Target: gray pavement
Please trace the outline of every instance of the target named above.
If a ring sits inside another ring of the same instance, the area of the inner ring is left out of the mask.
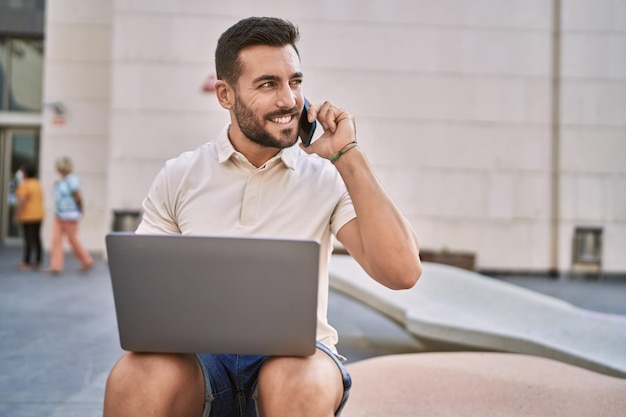
[[[77,261],[69,254],[66,259],[66,271],[57,277],[34,271],[18,271],[13,268],[20,260],[19,248],[0,246],[0,417],[55,416],[83,417],[100,416],[105,382],[110,369],[121,353],[117,333],[115,314],[107,266],[99,259],[91,271],[81,275]],[[344,295],[333,291],[329,300],[329,319],[340,333],[339,351],[352,362],[375,356],[420,350],[417,342],[393,321]],[[522,277],[506,277],[507,281],[564,299],[584,308],[610,313],[626,315],[626,281],[606,281],[602,282],[553,280]]]

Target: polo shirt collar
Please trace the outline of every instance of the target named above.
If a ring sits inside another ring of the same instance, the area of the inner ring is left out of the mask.
[[[229,160],[237,152],[228,138],[228,132],[229,124],[220,133],[214,143],[215,143],[219,164],[223,163]],[[285,166],[291,169],[295,169],[300,150],[297,143],[289,148],[281,149],[278,154],[268,161],[269,162],[279,158]]]

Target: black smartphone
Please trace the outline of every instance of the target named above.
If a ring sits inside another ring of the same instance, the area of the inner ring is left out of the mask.
[[[301,139],[302,143],[305,147],[310,145],[312,139],[317,125],[317,121],[309,122],[307,118],[309,106],[305,98],[304,104],[304,108],[301,114],[299,122],[299,135]]]

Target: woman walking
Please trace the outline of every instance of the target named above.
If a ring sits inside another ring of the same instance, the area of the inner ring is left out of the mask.
[[[73,163],[69,157],[59,157],[56,162],[56,168],[61,177],[54,185],[55,217],[52,232],[52,238],[50,254],[50,266],[46,271],[56,275],[64,269],[64,254],[63,237],[66,236],[74,254],[80,262],[80,271],[88,271],[93,265],[94,261],[81,242],[78,236],[78,226],[83,213],[83,204],[79,179],[73,172]]]
[[[17,265],[18,269],[28,270],[32,268],[38,269],[41,265],[42,257],[41,225],[44,218],[44,213],[43,192],[41,184],[36,177],[36,168],[29,164],[20,168],[23,178],[16,191],[17,204],[14,215],[14,223],[22,225],[24,243],[22,263]],[[31,256],[34,252],[34,258],[31,264]]]

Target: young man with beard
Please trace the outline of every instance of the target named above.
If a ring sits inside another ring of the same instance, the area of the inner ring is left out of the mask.
[[[412,288],[421,273],[417,239],[414,231],[376,179],[362,151],[356,143],[355,121],[351,114],[328,101],[310,106],[308,121],[318,120],[325,133],[308,147],[297,146],[299,118],[304,106],[303,77],[296,43],[299,37],[298,28],[286,21],[274,18],[249,18],[238,22],[221,35],[216,51],[216,94],[220,105],[230,113],[231,122],[214,141],[167,162],[156,178],[144,202],[144,216],[137,232],[314,239],[320,242],[321,253],[316,354],[308,357],[269,357],[254,355],[185,355],[125,353],[115,366],[107,382],[104,409],[104,416],[256,416],[267,417],[338,416],[347,399],[351,381],[335,348],[338,333],[327,323],[328,265],[332,251],[331,234],[336,237],[372,278],[392,289]]]

